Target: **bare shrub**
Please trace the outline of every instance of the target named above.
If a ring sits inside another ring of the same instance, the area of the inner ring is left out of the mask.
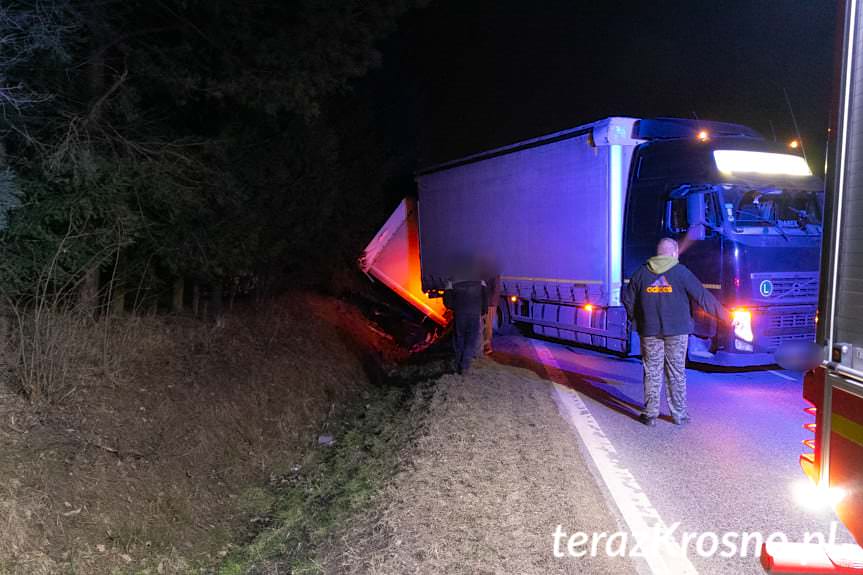
[[[14,383],[33,403],[59,399],[73,390],[74,380],[71,376],[73,371],[93,363],[94,343],[99,343],[93,339],[94,321],[80,315],[41,309],[13,308],[17,327],[11,335],[10,341],[13,358],[13,369]]]
[[[111,372],[112,353],[117,343],[126,344],[128,337],[114,337],[117,330],[111,314],[116,271],[116,264],[111,279],[100,293],[98,286],[99,263],[112,254],[119,254],[122,244],[121,240],[99,252],[92,258],[78,262],[70,268],[63,264],[64,254],[69,251],[69,242],[78,236],[70,223],[69,229],[38,273],[32,288],[23,289],[30,272],[5,269],[3,289],[5,309],[0,310],[0,323],[4,327],[11,322],[11,330],[1,329],[8,355],[5,360],[12,368],[13,384],[32,402],[58,401],[73,391],[79,380],[98,370],[107,373]],[[94,271],[97,279],[95,291],[88,292],[88,278],[92,278]]]

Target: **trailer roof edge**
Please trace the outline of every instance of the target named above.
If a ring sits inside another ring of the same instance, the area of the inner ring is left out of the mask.
[[[610,145],[614,143],[625,143],[618,140],[632,140],[632,144],[642,141],[632,139],[632,127],[639,118],[623,117],[608,117],[598,121],[572,128],[513,143],[508,145],[488,150],[423,168],[415,172],[415,178],[447,169],[480,161],[535,147],[576,137],[589,133],[602,131],[607,140],[596,145]],[[618,134],[616,139],[610,136],[610,128],[615,125],[630,126],[627,134]]]

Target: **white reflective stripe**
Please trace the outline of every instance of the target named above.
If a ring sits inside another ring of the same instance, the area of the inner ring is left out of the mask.
[[[773,374],[783,379],[796,382],[799,381],[799,378],[795,378],[784,374],[778,371],[774,370],[770,370],[769,373]]]
[[[695,568],[672,537],[663,539],[662,535],[670,529],[664,522],[631,472],[622,465],[614,447],[577,393],[554,382],[554,398],[585,446],[610,495],[643,553],[643,557],[653,575],[699,575]],[[532,340],[532,345],[551,380],[561,381],[564,375],[549,349],[539,342]]]

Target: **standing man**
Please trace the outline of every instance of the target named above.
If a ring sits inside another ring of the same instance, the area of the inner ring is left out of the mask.
[[[488,305],[483,318],[483,347],[482,351],[484,355],[490,355],[493,351],[492,345],[494,321],[496,316],[501,294],[501,276],[498,274],[487,280],[488,298]]]
[[[678,262],[678,243],[670,238],[662,238],[657,247],[657,255],[648,259],[633,275],[628,285],[622,292],[622,300],[628,316],[635,324],[640,337],[643,366],[645,408],[639,419],[646,426],[654,426],[660,411],[660,390],[664,370],[667,399],[673,422],[678,425],[686,424],[690,420],[687,410],[685,365],[688,343],[688,336],[692,329],[691,302],[695,302],[719,321],[727,321],[729,314],[688,268]]]
[[[447,308],[453,310],[455,327],[453,341],[455,353],[456,371],[461,374],[469,369],[471,361],[476,353],[480,342],[480,327],[481,317],[485,312],[488,305],[488,295],[485,282],[481,281],[459,281],[444,291],[444,303]]]

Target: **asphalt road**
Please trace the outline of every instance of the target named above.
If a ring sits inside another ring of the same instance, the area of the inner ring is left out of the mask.
[[[758,535],[782,534],[790,541],[803,542],[806,533],[823,533],[828,539],[833,528],[838,543],[852,540],[830,509],[805,509],[794,491],[808,484],[797,462],[805,448],[800,442],[812,436],[802,426],[812,418],[803,412],[801,374],[776,370],[730,373],[709,373],[688,369],[688,397],[692,424],[678,428],[670,422],[663,392],[663,417],[654,428],[646,428],[637,419],[642,400],[641,367],[639,359],[624,359],[548,341],[511,336],[496,338],[495,361],[527,368],[576,392],[576,401],[587,410],[573,415],[573,444],[583,450],[598,484],[605,490],[609,508],[624,529],[627,525],[627,506],[620,503],[622,490],[644,500],[641,505],[675,531],[670,538],[686,551],[687,568],[672,571],[705,574],[763,574],[758,561]],[[625,477],[616,486],[589,444],[598,442],[578,433],[579,420],[584,429],[610,443],[606,448],[616,469],[610,474]],[[661,570],[643,560],[636,560],[639,572],[652,575]],[[620,538],[609,549],[620,550]]]

